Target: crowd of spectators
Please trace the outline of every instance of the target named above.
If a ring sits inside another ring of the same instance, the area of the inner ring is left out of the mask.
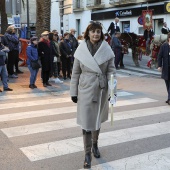
[[[26,62],[30,73],[30,79],[28,87],[32,89],[37,88],[36,81],[38,74],[39,70],[41,70],[41,76],[42,82],[44,87],[52,86],[51,82],[62,83],[66,80],[70,80],[71,78],[72,68],[74,60],[74,54],[80,42],[83,38],[83,36],[79,36],[79,38],[75,37],[76,29],[70,29],[70,32],[65,32],[63,36],[56,30],[50,31],[52,32],[47,31],[43,31],[40,38],[33,36],[30,41],[26,50],[27,58]],[[5,35],[0,34],[0,51],[1,49],[0,56],[0,75],[3,85],[3,89],[7,91],[13,91],[8,86],[8,82],[11,78],[14,79],[18,78],[18,74],[24,73],[18,68],[19,62],[19,36],[17,36],[15,27],[12,25],[7,28]],[[35,63],[39,65],[35,69]]]

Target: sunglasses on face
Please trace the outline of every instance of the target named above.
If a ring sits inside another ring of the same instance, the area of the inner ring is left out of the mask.
[[[101,23],[97,21],[91,21],[88,23],[93,24],[93,23],[101,25]]]

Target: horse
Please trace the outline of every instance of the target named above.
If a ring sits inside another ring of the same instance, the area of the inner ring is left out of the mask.
[[[157,36],[152,37],[148,44],[148,48],[146,45],[146,41],[143,35],[138,35],[134,33],[121,33],[120,39],[121,43],[123,46],[122,53],[124,54],[128,54],[128,48],[131,48],[132,52],[132,58],[135,65],[139,67],[139,60],[141,60],[143,55],[149,56],[151,59],[148,61],[147,66],[151,68],[154,64],[156,67],[158,53],[160,48],[160,46],[165,40],[167,36],[162,34]],[[106,33],[107,37],[106,41],[110,44],[111,39],[111,35],[110,37],[108,33],[107,35]],[[122,62],[123,64],[123,61]]]
[[[157,68],[157,59],[160,48],[162,44],[166,41],[167,37],[167,35],[163,34],[159,35],[155,35],[150,44],[150,51],[151,49],[150,59],[147,64],[147,65],[149,68],[153,68],[153,67]]]
[[[141,52],[141,51],[138,47],[138,43],[139,39],[138,35],[134,33],[121,33],[121,34],[120,38],[119,38],[122,44],[123,46],[124,44],[124,54],[127,54],[128,48],[131,48],[132,50],[132,58],[136,66],[139,66],[139,61],[138,63],[139,56]]]
[[[127,45],[128,43],[128,48],[131,48],[132,50],[132,57],[134,62],[136,66],[139,66],[139,60],[141,60],[143,54],[144,55],[151,57],[147,64],[148,67],[151,68],[154,66],[155,67],[157,67],[157,59],[160,47],[165,41],[167,37],[168,36],[164,34],[158,35],[153,36],[150,40],[147,47],[147,45],[146,40],[145,40],[143,35],[138,35],[134,33],[122,33],[120,38],[122,45],[125,41]]]

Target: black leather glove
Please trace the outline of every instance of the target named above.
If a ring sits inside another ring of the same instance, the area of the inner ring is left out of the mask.
[[[74,103],[77,103],[78,99],[77,96],[72,96],[71,99]]]

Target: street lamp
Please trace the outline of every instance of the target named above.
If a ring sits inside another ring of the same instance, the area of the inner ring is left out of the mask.
[[[30,39],[30,30],[29,17],[29,0],[27,0],[27,39]]]

